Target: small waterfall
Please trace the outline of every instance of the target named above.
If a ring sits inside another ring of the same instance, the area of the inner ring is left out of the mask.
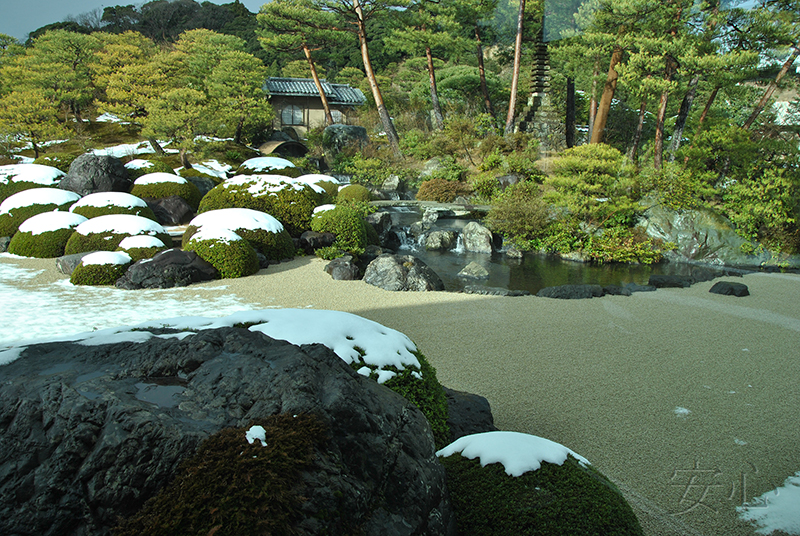
[[[420,244],[418,239],[411,235],[409,226],[404,226],[400,227],[394,227],[392,229],[400,240],[400,250],[408,250],[413,251],[418,249]]]
[[[459,232],[457,239],[456,245],[454,249],[452,250],[454,253],[461,254],[465,253],[465,248],[464,244],[463,235]]]

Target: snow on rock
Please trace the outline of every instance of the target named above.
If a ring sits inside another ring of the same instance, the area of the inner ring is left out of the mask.
[[[202,213],[191,220],[190,224],[199,228],[207,226],[221,228],[231,230],[241,229],[256,230],[264,230],[271,233],[279,233],[284,229],[282,224],[274,217],[266,213],[250,209],[242,208],[225,208]]]
[[[128,193],[118,192],[96,192],[85,196],[70,208],[73,213],[75,208],[86,206],[97,207],[105,207],[109,206],[134,208],[139,207],[147,207],[146,202],[138,197]]]
[[[54,167],[30,163],[24,164],[18,164],[4,165],[0,166],[0,183],[17,182],[29,182],[46,186],[55,186],[66,173]]]
[[[153,173],[146,174],[134,180],[134,184],[139,185],[143,185],[163,183],[174,183],[183,184],[187,183],[187,180],[175,174],[163,172],[155,172]]]
[[[783,486],[779,487],[749,501],[736,509],[740,519],[751,522],[759,527],[754,531],[759,534],[769,534],[779,531],[792,535],[800,535],[800,470],[784,481]]]
[[[120,242],[119,247],[123,249],[140,248],[150,248],[154,247],[158,248],[165,247],[165,244],[159,239],[154,236],[145,235],[128,236]]]
[[[507,474],[514,477],[520,476],[526,472],[538,470],[543,462],[562,465],[569,454],[583,464],[589,464],[588,460],[562,445],[543,438],[523,433],[503,431],[495,431],[463,436],[435,454],[440,457],[447,457],[453,454],[458,453],[469,459],[479,458],[482,467],[494,463],[501,463],[504,467]]]
[[[81,260],[81,264],[85,266],[92,265],[123,265],[131,263],[132,261],[131,257],[126,253],[120,252],[98,251],[84,256]]]
[[[116,234],[138,235],[147,234],[167,234],[164,228],[159,224],[147,218],[131,215],[126,215],[115,214],[96,217],[88,220],[77,227],[76,231],[83,235],[96,234],[108,232]]]
[[[126,169],[144,169],[152,167],[156,164],[148,160],[142,159],[134,159],[125,164]]]
[[[33,235],[38,235],[47,232],[58,231],[56,230],[74,228],[88,220],[83,216],[71,212],[55,211],[51,211],[33,216],[24,221],[19,227],[19,232],[27,232]]]
[[[51,188],[34,188],[19,192],[8,197],[0,205],[0,214],[8,213],[14,209],[36,205],[45,205],[49,204],[62,205],[68,203],[73,203],[81,199],[80,195],[73,192]]]
[[[246,433],[246,439],[249,444],[253,444],[256,440],[260,441],[263,447],[267,447],[266,436],[266,431],[263,427],[258,425],[253,425]]]
[[[294,168],[295,166],[292,162],[283,158],[266,156],[264,157],[257,157],[249,159],[242,163],[241,166],[246,167],[255,171],[263,171],[271,169]]]

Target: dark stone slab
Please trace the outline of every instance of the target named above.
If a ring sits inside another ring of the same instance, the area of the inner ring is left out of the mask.
[[[742,283],[723,281],[719,281],[713,285],[709,291],[711,293],[741,297],[750,295],[748,287]]]
[[[563,285],[561,286],[547,287],[540,290],[536,296],[559,299],[586,299],[603,296],[603,288],[599,285]]]
[[[500,287],[490,287],[478,285],[466,285],[463,290],[464,293],[469,294],[488,295],[513,297],[528,296],[532,295],[529,291],[523,290],[511,290]]]
[[[656,275],[651,275],[649,279],[649,285],[658,288],[688,288],[697,281],[692,276],[676,275],[664,275],[658,274]]]

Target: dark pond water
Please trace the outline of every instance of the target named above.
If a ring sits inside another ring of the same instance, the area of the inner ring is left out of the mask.
[[[660,263],[656,265],[604,264],[583,263],[563,260],[555,256],[527,253],[520,259],[507,257],[503,251],[491,254],[465,252],[460,246],[448,252],[427,251],[407,232],[410,225],[421,218],[421,213],[414,208],[398,207],[391,210],[395,230],[405,232],[406,236],[400,252],[414,255],[422,260],[439,275],[448,291],[461,291],[467,285],[479,285],[489,287],[500,287],[512,290],[527,290],[533,294],[546,287],[570,284],[622,285],[626,283],[647,284],[651,274],[690,274],[696,267],[684,264]],[[459,278],[458,273],[474,260],[489,272],[489,279]],[[470,220],[459,218],[440,218],[433,225],[432,230],[461,230]]]

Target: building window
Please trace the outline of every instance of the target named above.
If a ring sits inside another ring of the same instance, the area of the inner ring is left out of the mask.
[[[303,109],[296,105],[291,104],[284,107],[281,113],[281,121],[283,125],[303,125]]]

